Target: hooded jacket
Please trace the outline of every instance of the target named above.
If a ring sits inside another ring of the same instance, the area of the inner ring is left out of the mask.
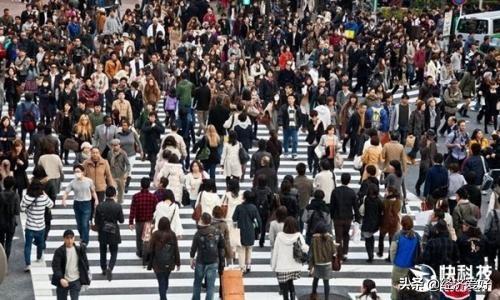
[[[281,273],[284,272],[296,272],[302,270],[302,264],[296,261],[293,257],[293,245],[299,238],[302,245],[302,252],[308,252],[309,248],[305,242],[304,238],[299,232],[291,234],[288,234],[283,232],[279,232],[276,238],[274,243],[274,247],[271,259],[271,266],[273,271]]]

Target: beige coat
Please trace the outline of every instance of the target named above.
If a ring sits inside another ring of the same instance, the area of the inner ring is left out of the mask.
[[[397,141],[392,141],[388,143],[387,143],[383,146],[382,153],[382,157],[384,160],[384,164],[383,168],[386,173],[388,167],[391,160],[396,160],[401,162],[401,165],[403,172],[406,172],[407,166],[407,161],[406,163],[407,158],[404,147]]]

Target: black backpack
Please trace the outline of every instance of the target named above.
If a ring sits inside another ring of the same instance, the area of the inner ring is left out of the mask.
[[[318,209],[314,209],[307,223],[307,233],[308,235],[312,235],[315,229],[318,225],[319,224],[323,223],[324,224],[329,224],[329,221],[326,220],[324,215],[322,211]]]
[[[271,190],[267,187],[264,189],[255,189],[254,191],[256,195],[256,205],[259,212],[260,216],[268,216],[270,211],[270,207],[272,199],[273,194]]]
[[[201,262],[206,265],[207,264],[212,264],[217,262],[218,256],[218,250],[219,252],[218,246],[220,235],[217,231],[204,235],[200,235],[199,249],[198,256],[201,257]]]
[[[162,272],[166,272],[169,271],[173,269],[175,264],[175,246],[170,243],[165,243],[165,244],[159,251],[155,251],[153,259],[154,264],[158,266],[160,270],[158,271]]]

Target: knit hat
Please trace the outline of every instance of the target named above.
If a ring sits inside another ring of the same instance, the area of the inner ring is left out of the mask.
[[[464,220],[467,225],[474,228],[477,227],[477,220],[476,218],[472,216],[469,216]]]

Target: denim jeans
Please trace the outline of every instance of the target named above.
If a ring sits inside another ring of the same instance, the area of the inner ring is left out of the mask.
[[[24,254],[25,262],[26,266],[31,265],[31,248],[34,240],[37,247],[37,259],[40,259],[42,256],[44,248],[45,248],[44,233],[45,230],[36,231],[28,229],[26,229],[25,232],[25,239]]]
[[[159,288],[159,290],[160,300],[167,300],[167,292],[169,284],[169,280],[170,272],[157,272],[159,273],[155,273],[158,282]]]
[[[192,300],[200,300],[201,286],[203,280],[206,276],[206,282],[207,286],[206,293],[206,300],[213,300],[214,296],[214,289],[215,281],[217,274],[218,270],[218,263],[208,264],[210,265],[205,265],[197,263],[195,267],[195,275]]]
[[[68,292],[69,292],[71,300],[78,300],[79,298],[79,294],[81,289],[81,285],[79,280],[74,280],[76,281],[69,282],[69,284],[67,288],[65,288],[58,286],[56,290],[57,298],[57,300],[67,300]]]
[[[286,128],[288,129],[284,129],[283,133],[284,137],[284,153],[288,155],[289,145],[290,139],[292,139],[292,154],[296,155],[297,154],[298,136],[298,132],[297,128]]]
[[[89,240],[89,224],[91,217],[91,200],[87,201],[74,201],[73,207],[76,221],[77,225],[77,229],[79,232],[81,241],[82,241],[88,244]]]
[[[216,168],[217,164],[213,163],[204,163],[204,170],[209,173],[210,179],[211,179],[215,180],[216,174]]]

